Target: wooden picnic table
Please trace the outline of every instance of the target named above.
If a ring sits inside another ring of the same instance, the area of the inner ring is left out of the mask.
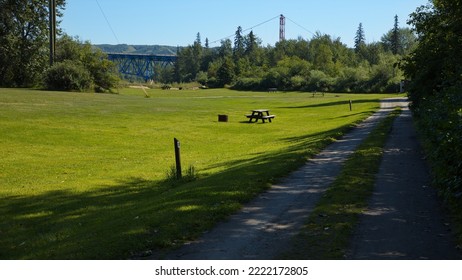
[[[249,118],[249,123],[253,121],[258,122],[258,120],[262,120],[262,121],[264,124],[266,119],[267,120],[272,123],[272,119],[275,118],[275,115],[270,115],[269,110],[267,109],[255,109],[257,110],[252,110],[252,114],[245,115],[247,116],[245,117]]]

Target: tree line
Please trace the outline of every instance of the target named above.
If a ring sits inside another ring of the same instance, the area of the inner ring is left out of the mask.
[[[310,39],[284,40],[273,45],[263,46],[261,41],[253,31],[243,35],[242,27],[237,27],[233,41],[230,39],[222,40],[219,47],[211,48],[207,38],[203,44],[199,32],[192,45],[177,50],[178,60],[174,66],[157,69],[154,79],[162,83],[183,83],[195,81],[210,87],[222,87],[226,86],[239,90],[265,90],[269,88],[276,88],[284,90],[356,92],[396,92],[403,76],[402,72],[397,66],[401,58],[412,50],[416,44],[416,38],[411,30],[398,27],[398,20],[396,16],[394,27],[377,42],[367,44],[364,35],[363,25],[360,24],[356,35],[354,48],[348,47],[338,39],[318,32]],[[0,0],[0,86],[13,87],[42,87],[53,89],[82,91],[86,90],[107,91],[116,86],[118,79],[115,67],[107,58],[103,52],[91,47],[90,42],[81,42],[62,33],[58,26],[58,39],[56,46],[55,63],[51,68],[48,63],[48,0]],[[66,0],[57,0],[58,19],[61,15],[66,4]]]
[[[211,48],[207,39],[203,45],[199,32],[192,45],[178,50],[177,54],[178,58],[177,63],[173,66],[165,68],[159,68],[155,80],[162,83],[178,83],[195,81],[210,87],[222,87],[226,86],[239,90],[265,90],[269,88],[277,88],[283,90],[355,92],[398,92],[400,82],[404,77],[402,72],[398,66],[400,60],[417,46],[417,38],[411,29],[398,27],[398,17],[396,16],[394,25],[387,34],[383,35],[380,42],[366,43],[363,26],[361,23],[356,34],[354,48],[350,48],[341,42],[340,38],[333,38],[328,35],[318,32],[310,39],[301,38],[281,41],[272,46],[262,46],[262,42],[252,30],[247,34],[243,34],[241,26],[237,28],[233,41],[229,39],[222,40],[219,47]]]

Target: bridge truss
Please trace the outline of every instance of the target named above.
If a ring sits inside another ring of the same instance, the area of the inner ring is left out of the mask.
[[[168,65],[172,65],[176,62],[177,58],[176,56],[158,55],[132,54],[108,53],[108,59],[112,61],[117,65],[119,73],[126,75],[130,75],[135,76],[142,78],[147,81],[154,78],[156,66],[165,67]]]

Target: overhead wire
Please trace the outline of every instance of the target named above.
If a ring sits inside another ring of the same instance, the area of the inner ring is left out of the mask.
[[[280,15],[277,15],[277,16],[253,26],[244,30],[242,30],[242,32],[246,32],[262,25],[272,21],[280,17]],[[291,19],[285,16],[285,18],[302,29],[314,36],[316,34],[314,33],[305,27]],[[215,44],[222,41],[230,38],[236,35],[234,34],[227,36],[217,40],[210,42],[210,44]]]
[[[109,27],[112,33],[118,44],[120,44],[118,37],[115,32],[107,17],[98,0],[95,0],[100,10],[100,11]],[[280,15],[271,18],[267,20],[253,26],[246,29],[242,30],[242,32],[246,32],[253,29],[272,21],[280,17]],[[288,20],[304,30],[313,35],[315,35],[315,34],[303,26],[291,19],[287,17],[284,18],[288,19]],[[217,43],[235,36],[235,33],[230,35],[214,41],[210,42],[210,44],[215,44]]]
[[[299,24],[293,20],[287,17],[285,18],[287,19],[296,25],[309,33],[313,35],[315,35],[315,34],[303,26]]]
[[[120,42],[109,21],[100,4],[98,1],[99,0],[95,0],[101,12],[109,27],[118,44],[120,44]]]
[[[244,30],[242,30],[242,32],[246,32],[260,26],[276,19],[280,17],[280,15],[277,16],[265,21],[251,27]],[[214,44],[230,38],[236,35],[234,34],[227,36],[217,40],[210,42],[210,44]]]

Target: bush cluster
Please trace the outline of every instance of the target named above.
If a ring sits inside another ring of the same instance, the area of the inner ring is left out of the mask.
[[[462,69],[460,65],[462,58],[462,49],[460,45],[462,34],[462,0],[441,0],[432,2],[428,5],[419,7],[412,15],[409,23],[413,24],[419,37],[419,46],[401,63],[407,78],[410,80],[409,87],[409,95],[419,128],[422,132],[427,152],[430,160],[435,181],[437,185],[450,205],[457,205],[462,209]],[[462,217],[461,222],[461,233],[462,231]]]
[[[82,64],[73,62],[75,61],[66,60],[66,61],[56,63],[51,67],[50,67],[46,73],[44,80],[47,88],[51,90],[79,91],[85,91],[89,89],[92,85],[92,79],[90,73],[85,68]]]
[[[418,117],[418,123],[420,130],[424,136],[427,153],[432,165],[432,169],[436,184],[440,187],[442,193],[446,201],[451,201],[462,197],[462,98],[462,84],[448,88],[437,95],[422,98],[418,107],[414,108],[414,112]]]
[[[44,81],[46,88],[52,90],[79,91],[84,91],[93,90],[97,92],[104,92],[109,91],[116,86],[119,80],[115,66],[112,62],[108,60],[106,54],[99,50],[93,48],[89,42],[84,43],[72,38],[68,36],[63,36],[58,40],[55,61],[54,65],[45,72]]]
[[[278,72],[278,69],[274,69],[261,78],[251,78],[241,77],[236,80],[232,87],[233,89],[240,90],[264,91],[270,88],[277,88],[281,90],[294,91],[307,91],[361,93],[376,92],[398,92],[401,80],[401,76],[391,76],[392,71],[385,72],[377,71],[370,71],[360,68],[346,68],[338,75],[333,77],[319,70],[311,70],[305,75],[295,74],[297,75],[285,75]]]
[[[402,71],[397,67],[399,60],[413,49],[415,45],[402,43],[406,41],[411,42],[415,41],[415,35],[407,29],[396,30],[406,35],[400,40],[402,47],[400,52],[393,52],[388,46],[388,35],[384,35],[382,41],[369,44],[362,44],[357,49],[350,48],[341,42],[339,38],[334,38],[328,35],[317,33],[309,41],[300,37],[296,40],[284,40],[277,43],[273,46],[262,46],[259,38],[252,32],[246,35],[242,34],[242,29],[237,29],[234,43],[229,39],[223,40],[220,47],[210,48],[206,42],[205,48],[201,45],[200,34],[193,44],[178,51],[178,58],[175,66],[159,69],[155,78],[162,83],[183,82],[197,81],[209,87],[220,87],[227,86],[239,90],[266,90],[270,88],[277,88],[281,90],[355,92],[395,92],[399,90],[399,84],[403,77]]]

